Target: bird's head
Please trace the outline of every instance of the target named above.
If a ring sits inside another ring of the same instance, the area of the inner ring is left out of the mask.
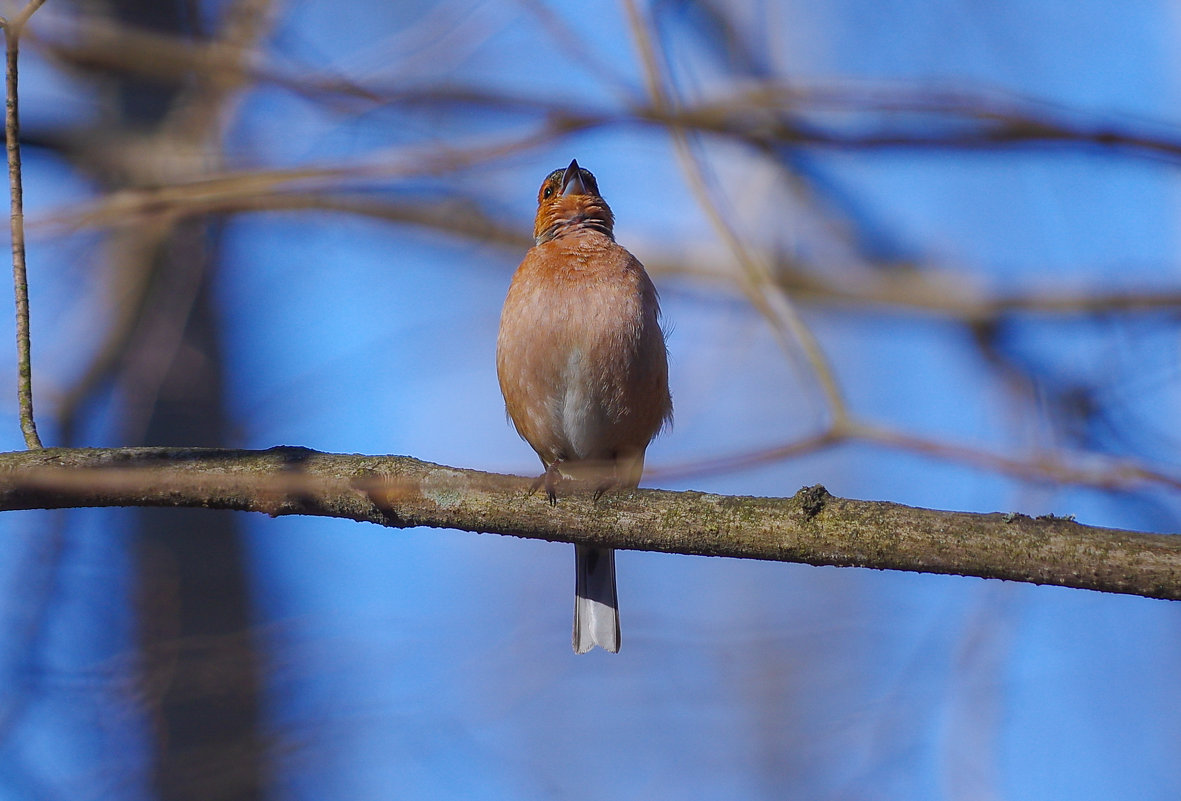
[[[572,232],[583,230],[596,230],[613,239],[613,214],[606,202],[600,195],[595,177],[590,171],[580,167],[575,159],[568,167],[554,171],[547,176],[538,191],[538,208],[535,220],[534,239],[539,244]]]

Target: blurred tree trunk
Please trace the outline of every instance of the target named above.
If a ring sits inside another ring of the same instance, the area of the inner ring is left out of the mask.
[[[194,510],[138,510],[137,514],[139,645],[154,758],[152,783],[158,799],[251,800],[262,796],[262,745],[259,733],[259,662],[251,632],[250,604],[239,517],[229,513]],[[215,284],[219,231],[217,224],[199,219],[180,223],[170,219],[113,237],[111,272],[140,269],[147,289],[114,377],[118,387],[125,442],[146,444],[228,445],[223,353]],[[108,127],[116,144],[154,140],[156,156],[169,153],[169,123],[200,76],[186,86],[149,82],[129,74],[109,75],[114,92]],[[110,0],[107,7],[120,23],[184,37],[196,37],[200,10],[195,0]],[[136,176],[108,177],[113,189]],[[176,151],[184,154],[186,142],[177,141]]]
[[[137,513],[140,639],[147,694],[154,711],[155,759],[154,784],[160,799],[260,799],[263,752],[258,730],[259,665],[251,630],[250,601],[245,571],[239,516],[226,512],[198,510],[141,510]],[[202,278],[172,359],[161,359],[152,336],[135,340],[128,356],[132,367],[140,360],[165,366],[142,438],[142,444],[223,444],[227,441],[220,335],[211,283],[214,270],[216,230],[199,222],[175,229],[158,256],[156,277],[199,269]]]

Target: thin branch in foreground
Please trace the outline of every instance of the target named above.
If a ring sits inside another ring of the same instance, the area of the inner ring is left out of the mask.
[[[651,490],[614,492],[595,502],[577,487],[555,507],[529,491],[530,479],[441,466],[410,458],[331,454],[283,446],[263,451],[164,448],[48,449],[0,454],[0,510],[97,506],[195,507],[338,517],[398,528],[428,526],[614,548],[972,576],[1181,600],[1181,537],[1085,526],[1065,518],[941,511],[833,497],[822,486],[807,487],[789,498],[762,498]]]
[[[5,129],[11,205],[11,239],[13,259],[13,275],[16,311],[16,331],[18,359],[18,395],[20,424],[27,448],[41,448],[42,444],[36,428],[33,410],[30,329],[24,229],[23,197],[19,140],[18,87],[18,61],[20,37],[26,22],[46,0],[31,0],[12,21],[0,19],[4,32],[6,48],[6,80]]]

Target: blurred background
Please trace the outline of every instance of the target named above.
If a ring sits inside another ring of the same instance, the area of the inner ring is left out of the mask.
[[[512,273],[528,246],[538,184],[573,158],[594,172],[617,217],[616,237],[647,265],[663,297],[677,422],[649,450],[648,486],[779,496],[818,482],[839,495],[948,509],[1070,515],[1087,524],[1166,532],[1181,530],[1181,368],[1180,17],[1175,3],[1032,2],[994,7],[966,0],[603,3],[202,0],[48,0],[25,33],[21,79],[35,389],[46,445],[306,446],[327,451],[402,454],[451,465],[534,476],[541,466],[505,420],[493,364],[499,310]],[[1181,606],[1162,601],[973,579],[628,552],[618,555],[624,648],[618,656],[570,652],[574,555],[570,546],[440,530],[395,531],[343,521],[177,510],[81,510],[0,516],[0,799],[653,799],[1177,799],[1181,783]],[[14,347],[0,348],[0,449],[18,449]],[[0,315],[0,342],[12,342],[12,315]]]

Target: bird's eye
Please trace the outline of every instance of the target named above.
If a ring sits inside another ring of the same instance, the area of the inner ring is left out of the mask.
[[[544,199],[549,199],[553,196],[554,190],[554,186],[547,186],[544,190],[543,195]]]

